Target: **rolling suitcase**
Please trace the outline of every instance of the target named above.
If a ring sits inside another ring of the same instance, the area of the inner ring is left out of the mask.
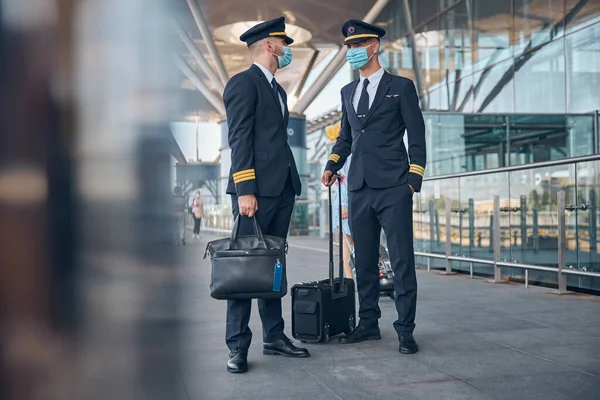
[[[328,342],[331,337],[343,333],[348,333],[355,328],[355,287],[354,280],[345,278],[343,274],[343,248],[342,244],[343,236],[341,228],[340,230],[339,276],[334,279],[333,232],[332,214],[330,211],[329,220],[330,233],[329,242],[329,279],[318,281],[298,284],[293,286],[291,290],[292,300],[292,331],[293,337],[303,342]],[[338,226],[342,227],[341,204],[341,195],[338,206],[340,210],[339,214],[340,222]],[[331,187],[329,187],[329,203],[331,211],[332,202],[331,197]]]

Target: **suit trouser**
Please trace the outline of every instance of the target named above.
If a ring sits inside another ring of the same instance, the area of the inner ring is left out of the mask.
[[[391,263],[394,274],[395,302],[398,318],[393,324],[397,332],[413,332],[415,325],[417,287],[413,243],[412,200],[412,193],[408,184],[382,189],[372,189],[365,183],[360,190],[349,192],[349,214],[350,226],[355,245],[356,277],[357,289],[359,296],[359,311],[360,323],[366,326],[376,326],[381,315],[379,306],[380,286],[378,264],[381,227],[385,231]]]
[[[264,235],[276,236],[286,238],[287,236],[295,199],[295,193],[289,176],[282,194],[276,197],[257,197],[258,203],[258,209],[256,217]],[[248,325],[251,313],[252,300],[227,300],[226,344],[231,349],[240,347],[249,348],[252,338],[252,333]],[[258,299],[258,306],[263,328],[263,342],[269,343],[284,339],[284,321],[282,317],[282,310],[281,299]],[[254,235],[254,230],[250,218],[241,217],[239,235]],[[236,195],[231,195],[234,218],[239,214],[238,199]]]

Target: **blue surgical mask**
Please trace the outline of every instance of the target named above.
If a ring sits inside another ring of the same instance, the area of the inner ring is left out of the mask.
[[[279,69],[281,69],[287,66],[291,63],[292,59],[292,52],[289,46],[281,46],[277,45],[282,48],[284,53],[282,56],[277,55],[278,59]]]
[[[363,67],[367,64],[370,59],[375,53],[370,57],[369,57],[367,52],[367,48],[373,45],[373,44],[363,47],[352,48],[348,49],[346,56],[347,60],[351,65],[355,69],[359,69]]]

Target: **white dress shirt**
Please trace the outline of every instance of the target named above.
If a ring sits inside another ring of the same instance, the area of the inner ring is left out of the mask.
[[[376,72],[366,78],[361,75],[359,83],[356,87],[353,99],[353,106],[356,113],[363,87],[363,83],[365,79],[369,79],[369,83],[367,87],[367,92],[369,95],[369,108],[372,106],[379,84],[385,72],[383,68],[381,68]]]
[[[258,66],[261,69],[268,81],[272,88],[272,81],[274,77],[272,73],[266,68],[260,64],[254,61],[254,65]],[[283,100],[281,96],[281,93],[279,93],[279,99],[281,107],[282,114],[284,117],[285,113],[285,106]]]

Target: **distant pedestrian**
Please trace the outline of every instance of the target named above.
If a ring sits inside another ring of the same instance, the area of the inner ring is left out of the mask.
[[[201,221],[204,215],[204,207],[203,202],[200,196],[200,192],[198,189],[195,193],[194,198],[192,202],[192,214],[194,222],[193,234],[193,238],[195,239],[199,238],[200,231]]]

